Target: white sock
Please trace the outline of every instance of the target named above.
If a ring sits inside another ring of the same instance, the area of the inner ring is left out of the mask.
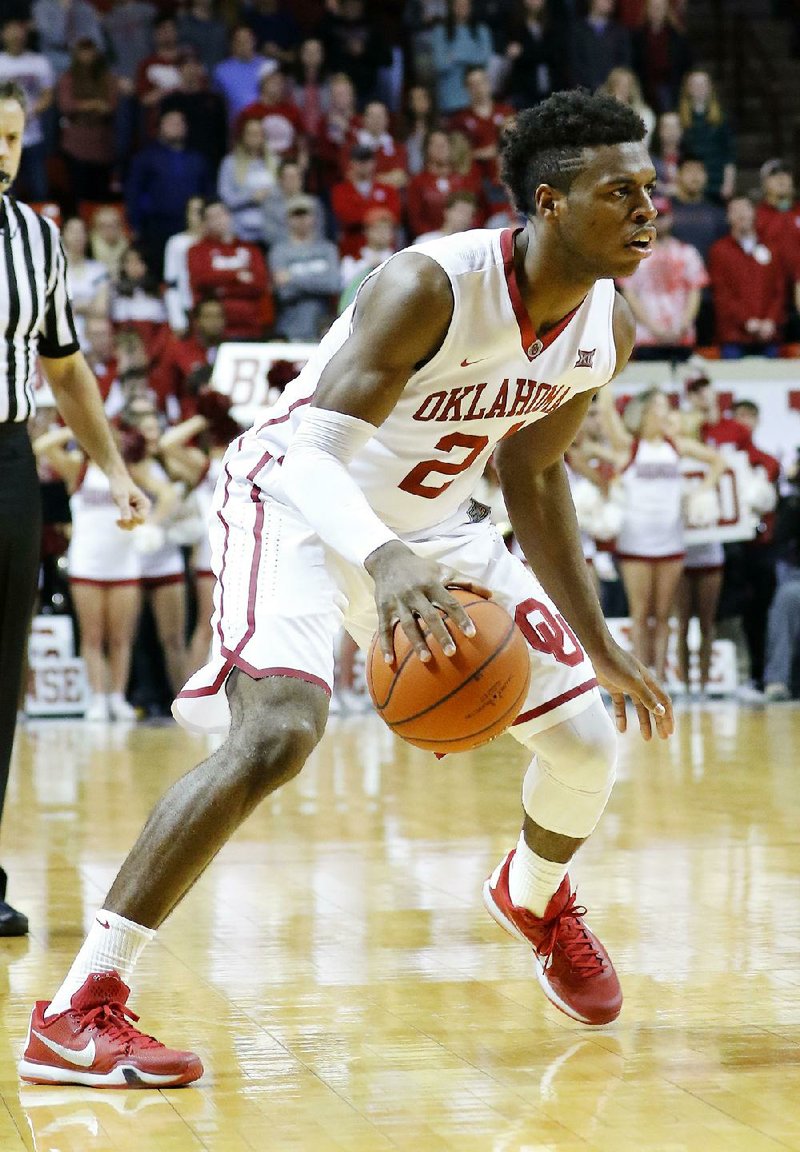
[[[44,1013],[46,1018],[69,1009],[72,997],[83,984],[90,973],[116,970],[124,982],[129,984],[131,975],[140,955],[149,941],[156,935],[156,931],[132,922],[117,914],[103,909],[96,916],[91,928],[64,981]]]
[[[509,891],[512,901],[515,905],[529,910],[539,917],[543,916],[550,899],[558,889],[568,870],[568,863],[550,861],[536,855],[527,844],[521,834],[510,866],[509,883]]]

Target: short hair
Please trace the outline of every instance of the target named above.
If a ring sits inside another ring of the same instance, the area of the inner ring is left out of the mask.
[[[18,103],[22,109],[23,113],[27,113],[28,102],[25,92],[21,86],[14,81],[4,81],[0,83],[0,101],[13,101]]]
[[[736,410],[743,409],[755,417],[759,416],[760,410],[758,404],[751,400],[747,399],[741,399],[734,402],[731,407],[731,410],[735,412]]]
[[[504,129],[500,150],[503,178],[516,208],[528,216],[533,210],[535,189],[543,182],[568,193],[573,180],[583,166],[583,151],[588,148],[642,141],[647,133],[644,123],[634,110],[609,95],[576,89],[556,93],[535,107],[519,111]]]

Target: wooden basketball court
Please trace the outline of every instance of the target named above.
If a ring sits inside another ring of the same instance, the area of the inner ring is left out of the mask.
[[[337,718],[304,774],[265,804],[231,842],[144,955],[132,1001],[146,1031],[202,1054],[207,1074],[197,1087],[155,1093],[20,1086],[15,1068],[33,998],[51,996],[156,796],[209,747],[175,728],[89,725],[78,721],[36,721],[20,732],[0,857],[12,878],[11,900],[31,916],[30,939],[0,941],[0,1150],[6,1152],[376,1152],[400,1148],[409,1152],[759,1152],[800,1147],[800,709],[790,705],[754,711],[722,702],[683,707],[672,743],[646,746],[632,732],[623,741],[620,780],[603,822],[573,872],[593,925],[614,957],[627,1000],[617,1023],[592,1032],[554,1011],[537,988],[527,951],[496,927],[481,906],[481,883],[519,833],[519,786],[527,755],[510,739],[440,762],[397,741],[373,715]]]

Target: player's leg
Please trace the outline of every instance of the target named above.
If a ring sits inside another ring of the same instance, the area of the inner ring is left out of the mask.
[[[107,645],[110,689],[109,708],[112,719],[135,719],[136,712],[124,697],[129,677],[132,651],[141,605],[141,592],[138,583],[126,583],[108,587],[106,595],[107,621]]]
[[[479,523],[462,529],[456,541],[441,541],[433,554],[443,564],[492,588],[496,600],[513,615],[529,645],[532,667],[530,691],[510,732],[534,754],[523,788],[524,826],[516,848],[509,852],[483,887],[487,909],[502,926],[533,948],[542,987],[550,1000],[574,1018],[590,1024],[603,1024],[619,1015],[622,994],[612,964],[599,941],[585,926],[567,875],[568,862],[598,822],[613,787],[618,743],[614,726],[602,703],[592,664],[566,621],[531,572],[509,552],[492,526]]]
[[[645,560],[633,560],[627,559],[620,561],[620,568],[628,604],[632,630],[632,645],[634,653],[640,661],[649,667],[653,665],[654,655],[650,622],[653,605],[653,565]]]
[[[684,568],[679,581],[675,597],[675,610],[677,618],[677,652],[678,676],[688,694],[690,688],[690,657],[688,639],[691,617],[697,613],[696,593],[697,585],[697,573],[694,569]]]
[[[297,774],[323,733],[329,700],[325,690],[298,678],[277,676],[254,680],[236,670],[230,676],[228,697],[231,713],[230,735],[217,751],[175,783],[159,801],[119,873],[68,975],[52,1001],[36,1003],[19,1072],[24,1080],[46,1083],[81,1083],[99,1087],[124,1085],[160,1087],[190,1082],[202,1075],[202,1066],[195,1054],[170,1050],[139,1033],[126,1018],[127,985],[139,957],[159,925],[186,894],[224,844],[263,798]]]
[[[186,678],[186,644],[185,640],[186,618],[186,600],[184,580],[180,579],[157,584],[150,589],[149,596],[157,633],[163,652],[170,687],[175,693]]]
[[[709,679],[717,609],[722,588],[723,570],[719,568],[700,571],[696,577],[696,613],[698,618],[700,635],[699,660],[700,688],[705,692]]]
[[[71,585],[71,594],[78,620],[80,635],[80,652],[85,665],[91,696],[86,718],[92,720],[108,718],[109,669],[105,651],[106,629],[106,604],[107,590],[104,584],[73,581]]]
[[[272,500],[252,500],[252,482],[224,504],[224,532],[220,532],[215,557],[219,573],[214,616],[215,650],[212,660],[186,684],[173,708],[182,724],[200,731],[227,731],[223,747],[173,785],[157,805],[118,876],[69,974],[51,1002],[37,1003],[20,1072],[24,1079],[109,1086],[132,1081],[143,1086],[187,1083],[203,1073],[199,1059],[191,1053],[174,1052],[146,1039],[125,1019],[126,981],[155,929],[183,897],[236,828],[265,796],[298,772],[324,730],[333,675],[335,639],[342,623],[346,598],[326,564],[324,550],[297,516]]]
[[[543,731],[527,731],[524,724],[511,731],[535,754],[523,781],[524,824],[516,848],[506,856],[484,886],[486,907],[501,926],[533,947],[539,981],[548,999],[568,1015],[586,1024],[599,1025],[614,1020],[621,1010],[622,994],[612,962],[602,944],[586,925],[568,875],[569,864],[581,844],[590,835],[604,811],[614,783],[618,742],[613,725],[597,693],[593,693],[583,710]]]
[[[653,564],[653,635],[654,671],[659,680],[663,680],[665,676],[669,634],[670,615],[673,607],[676,591],[683,567],[683,559],[661,560]]]

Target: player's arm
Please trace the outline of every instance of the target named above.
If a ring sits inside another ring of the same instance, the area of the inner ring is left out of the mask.
[[[399,621],[421,659],[431,656],[419,620],[423,620],[446,653],[454,652],[453,642],[436,608],[441,607],[467,635],[473,630],[466,613],[444,586],[446,575],[437,563],[419,558],[380,520],[347,469],[351,460],[392,412],[412,372],[437,353],[452,319],[453,301],[449,280],[441,268],[429,258],[417,253],[404,253],[397,256],[360,290],[350,336],[327,364],[319,380],[314,399],[287,450],[282,467],[283,488],[324,543],[351,562],[363,565],[374,579],[382,647],[386,658],[392,660],[392,627]]]
[[[546,591],[569,620],[594,665],[598,678],[612,695],[617,726],[623,732],[626,726],[625,695],[629,695],[636,706],[642,735],[648,740],[652,734],[650,715],[655,714],[658,735],[667,737],[673,729],[670,699],[642,665],[618,646],[609,632],[582,553],[580,533],[566,475],[563,458],[582,423],[591,400],[591,394],[581,394],[555,412],[497,445],[494,459],[514,534],[525,556]],[[615,313],[614,331],[617,348],[617,371],[627,362],[633,342],[634,320],[624,300]]]
[[[592,399],[592,393],[582,393],[552,414],[499,443],[493,457],[515,537],[532,569],[569,621],[590,657],[605,647],[611,639],[583,557],[580,534],[563,460],[564,456],[582,423]]]
[[[145,520],[149,507],[149,500],[132,481],[118,450],[105,414],[96,380],[82,353],[75,352],[62,357],[40,357],[41,366],[50,385],[59,411],[65,422],[73,431],[78,442],[87,454],[103,471],[109,479],[112,496],[120,512],[120,527],[131,528]]]

